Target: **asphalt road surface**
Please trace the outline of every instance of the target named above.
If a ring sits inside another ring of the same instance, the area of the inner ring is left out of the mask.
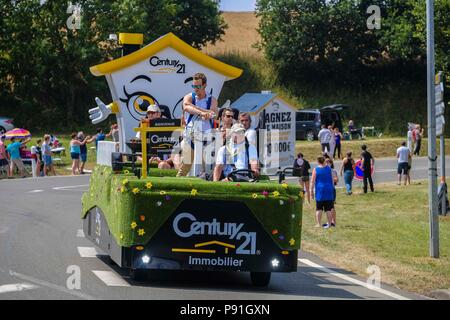
[[[0,180],[0,299],[147,299],[202,300],[225,299],[233,300],[244,299],[256,300],[275,299],[423,299],[423,297],[400,290],[384,284],[379,287],[367,286],[367,279],[359,277],[345,270],[333,266],[306,252],[300,252],[297,272],[289,273],[272,274],[272,279],[268,288],[256,288],[251,285],[249,273],[168,272],[155,272],[144,282],[134,282],[126,272],[111,264],[105,255],[83,236],[81,218],[81,194],[88,189],[89,176],[77,176],[75,177],[55,177],[31,179]],[[396,180],[392,165],[396,160],[379,160],[376,167],[381,171],[374,177],[376,182]],[[425,160],[415,160],[417,177],[426,178]]]

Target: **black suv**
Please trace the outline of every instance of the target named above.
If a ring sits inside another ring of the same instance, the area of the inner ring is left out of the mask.
[[[342,111],[348,109],[349,105],[335,104],[333,105],[325,106],[318,109],[306,109],[300,110],[296,112],[296,140],[306,140],[311,141],[317,138],[318,134],[321,129],[321,124],[329,125],[333,125],[339,128],[340,132],[343,132],[343,122]]]

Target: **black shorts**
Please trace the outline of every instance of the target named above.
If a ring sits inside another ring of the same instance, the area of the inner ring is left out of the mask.
[[[316,211],[332,211],[330,210],[334,208],[334,201],[330,200],[326,200],[328,201],[316,201]]]
[[[403,163],[398,163],[398,168],[397,172],[398,174],[402,174],[403,171],[403,174],[408,174],[409,166],[407,162],[401,162]]]

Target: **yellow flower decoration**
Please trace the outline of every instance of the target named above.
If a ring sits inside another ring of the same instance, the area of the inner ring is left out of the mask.
[[[291,238],[289,242],[290,246],[294,246],[295,244],[295,239]]]
[[[130,173],[129,170],[124,170],[123,173],[125,174],[129,174]]]
[[[259,194],[253,193],[252,197],[255,199],[259,196],[257,195]]]
[[[145,233],[144,229],[139,229],[138,231],[138,235],[141,236],[143,236]]]
[[[135,195],[139,193],[140,191],[140,189],[138,188],[133,188],[132,192],[134,193],[132,194],[136,194]]]
[[[126,190],[125,186],[122,186],[120,190],[123,194],[127,189]]]
[[[122,240],[124,237],[123,233],[120,234],[120,239]]]
[[[129,180],[128,182],[128,179],[124,179],[123,181],[122,179],[122,185],[124,185],[124,186],[128,184]]]
[[[272,193],[274,197],[277,197],[281,194],[277,191],[275,191]]]
[[[198,192],[197,189],[192,189],[191,191],[191,195],[194,196],[196,196]]]
[[[151,182],[147,182],[146,184],[146,188],[149,189],[153,188],[151,187],[153,186]]]
[[[160,195],[166,195],[167,192],[165,191],[160,191]]]
[[[134,220],[131,224],[131,228],[134,229],[137,227],[137,224]]]
[[[280,185],[285,189],[288,189],[288,184],[286,183],[284,183]]]

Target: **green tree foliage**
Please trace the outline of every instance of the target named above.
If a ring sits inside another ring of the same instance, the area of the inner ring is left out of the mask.
[[[110,96],[104,78],[93,77],[89,71],[89,67],[120,55],[116,44],[107,41],[109,33],[130,32],[144,33],[144,42],[148,43],[169,32],[173,32],[195,47],[200,48],[208,42],[216,42],[224,32],[226,26],[219,13],[217,3],[212,0],[193,1],[181,0],[117,0],[113,1],[93,0],[81,0],[74,2],[81,7],[81,18],[80,29],[69,29],[67,23],[72,14],[68,12],[68,2],[64,0],[27,0],[7,1],[0,1],[0,106],[2,114],[11,115],[16,119],[15,123],[28,128],[61,130],[65,128],[74,130],[77,126],[89,123],[87,109],[95,106],[94,96]]]

